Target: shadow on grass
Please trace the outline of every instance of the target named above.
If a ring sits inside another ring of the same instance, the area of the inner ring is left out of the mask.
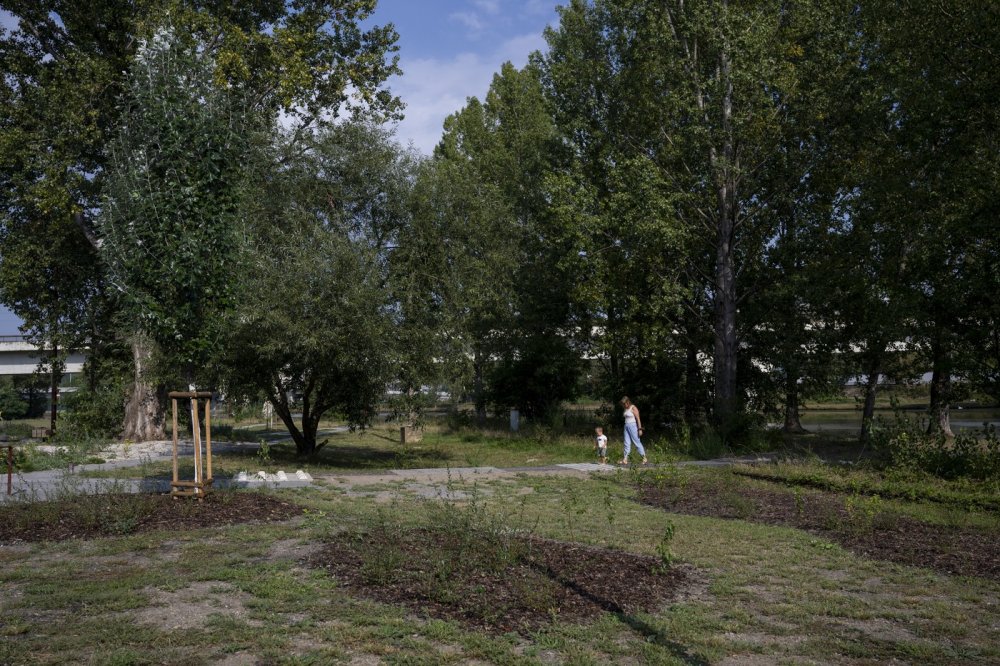
[[[665,648],[675,657],[684,663],[693,666],[708,666],[709,662],[691,652],[686,646],[670,639],[665,633],[636,615],[628,612],[618,603],[587,590],[574,581],[561,576],[550,567],[530,562],[531,567],[545,575],[554,582],[569,589],[604,610],[613,614],[622,622],[641,635],[648,641]]]

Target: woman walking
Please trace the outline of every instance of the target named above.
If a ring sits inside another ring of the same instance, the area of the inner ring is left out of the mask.
[[[636,406],[632,404],[629,398],[626,396],[621,399],[621,404],[624,409],[624,455],[620,464],[628,464],[628,459],[631,449],[631,444],[634,443],[637,451],[642,457],[642,463],[647,464],[647,459],[645,451],[640,440],[640,436],[643,431],[639,410]]]

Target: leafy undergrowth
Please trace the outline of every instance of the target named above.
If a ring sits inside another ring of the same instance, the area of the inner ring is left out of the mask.
[[[421,528],[406,529],[381,526],[342,535],[306,561],[311,566],[325,569],[359,595],[388,603],[399,603],[441,619],[450,619],[494,635],[514,631],[526,634],[557,622],[584,621],[609,611],[628,621],[638,613],[655,611],[682,587],[686,569],[668,565],[659,558],[547,539],[512,532]]]
[[[189,498],[175,499],[168,495],[128,494],[83,495],[57,501],[27,502],[0,506],[0,544],[21,541],[59,541],[76,538],[92,538],[158,530],[184,530],[252,522],[267,522],[284,520],[303,514],[303,508],[257,492],[224,491],[211,493],[201,503]]]
[[[639,478],[639,499],[642,503],[676,513],[743,520],[758,523],[799,528],[835,542],[861,555],[908,565],[930,568],[944,573],[977,576],[1000,580],[1000,533],[996,530],[977,527],[932,524],[898,512],[878,496],[853,495],[764,486],[735,476],[691,477],[677,473]]]
[[[750,478],[782,483],[791,486],[801,486],[837,492],[870,495],[912,501],[927,501],[969,509],[984,509],[990,511],[1000,511],[1000,484],[996,481],[976,481],[967,479],[955,481],[947,481],[912,473],[908,474],[825,465],[794,465],[783,464],[764,467],[748,467],[735,469],[735,473]]]

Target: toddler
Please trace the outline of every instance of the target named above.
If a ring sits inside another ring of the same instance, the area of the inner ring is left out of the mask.
[[[603,427],[595,427],[595,437],[597,452],[601,464],[607,464],[607,446],[608,438],[603,433]]]

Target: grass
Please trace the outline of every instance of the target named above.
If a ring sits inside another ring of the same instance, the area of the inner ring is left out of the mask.
[[[801,486],[846,493],[872,495],[915,502],[931,502],[964,509],[1000,512],[1000,484],[996,481],[977,481],[969,479],[947,481],[927,475],[890,469],[882,470],[867,466],[828,465],[813,461],[780,464],[763,467],[745,467],[737,469],[737,473],[750,477],[778,482],[790,486]]]
[[[269,443],[267,458],[252,450],[213,454],[213,473],[219,478],[230,476],[244,470],[275,472],[281,470],[302,469],[312,474],[376,471],[390,469],[410,469],[456,467],[527,467],[569,462],[594,461],[593,444],[589,436],[545,438],[499,432],[451,431],[433,424],[426,428],[421,442],[404,446],[398,442],[398,426],[381,426],[362,432],[336,432],[326,437],[327,444],[314,458],[302,459],[296,455],[294,444],[288,439]],[[127,478],[166,477],[171,474],[172,462],[159,460],[130,468],[86,471],[83,475],[100,478]],[[186,461],[181,471],[185,478],[193,474],[193,463]]]
[[[467,510],[471,504],[448,505],[412,497],[407,482],[389,486],[399,494],[388,504],[383,497],[354,496],[331,486],[276,493],[309,507],[308,515],[285,523],[153,532],[83,541],[6,545],[0,551],[0,663],[199,664],[227,658],[289,664],[384,661],[391,664],[484,662],[505,664],[566,663],[615,663],[702,664],[731,659],[736,662],[870,664],[893,660],[927,664],[996,663],[1000,658],[1000,583],[991,580],[956,577],[860,557],[801,530],[669,513],[634,502],[635,471],[596,477],[525,475],[470,484],[454,479],[451,486],[477,492],[476,510],[530,530],[543,537],[618,548],[658,557],[667,523],[675,527],[669,550],[677,560],[696,569],[695,582],[684,596],[651,613],[626,618],[609,613],[584,624],[560,620],[527,635],[490,635],[398,606],[354,597],[326,572],[304,565],[302,560],[323,541],[380,524],[389,529],[415,529],[441,518],[436,512]],[[763,483],[718,470],[679,471],[675,474],[727,475],[722,484]]]

